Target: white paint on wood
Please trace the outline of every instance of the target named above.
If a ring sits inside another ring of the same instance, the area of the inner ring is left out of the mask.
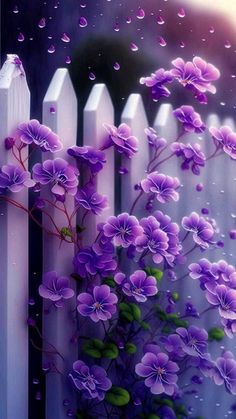
[[[44,362],[53,362],[56,367],[63,375],[55,373],[48,373],[46,376],[46,419],[65,419],[67,416],[66,412],[68,408],[63,406],[63,400],[68,399],[71,401],[69,408],[72,409],[76,407],[76,403],[75,396],[68,378],[68,373],[71,371],[73,362],[77,359],[77,347],[76,343],[72,343],[71,339],[77,330],[76,317],[76,296],[65,302],[64,308],[58,309],[51,308],[49,314],[44,313],[43,326],[43,333],[46,340],[55,346],[63,357],[64,361],[58,356],[44,356]],[[77,101],[70,77],[67,69],[58,69],[54,75],[43,102],[43,123],[49,127],[58,134],[63,144],[63,150],[57,153],[52,154],[48,152],[42,155],[44,160],[60,157],[76,165],[76,162],[67,153],[68,148],[76,144],[77,130]],[[70,276],[73,271],[73,265],[72,261],[75,252],[75,248],[74,244],[62,242],[57,238],[44,233],[43,238],[43,272],[54,270],[60,275]],[[47,210],[59,228],[67,226],[67,223],[65,215],[52,207],[48,207]],[[66,198],[66,208],[71,215],[75,206],[74,199],[71,195]],[[52,200],[52,195],[45,187],[41,197]],[[43,222],[46,227],[52,228],[51,223],[46,215],[43,218]],[[46,300],[44,306],[44,310],[48,309],[50,305]],[[76,216],[71,222],[74,229],[76,225]],[[52,350],[51,346],[45,343],[45,349]],[[71,278],[71,285],[75,291],[75,286]],[[52,113],[50,108],[54,108]]]
[[[28,217],[23,211],[8,204],[0,203],[0,332],[0,356],[1,360],[0,379],[0,418],[5,419],[26,419],[28,415],[28,332],[27,319],[28,297]],[[30,106],[30,94],[25,76],[19,74],[15,65],[7,60],[0,72],[0,113],[1,117],[0,130],[0,167],[4,164],[17,164],[11,152],[5,150],[4,139],[8,136],[13,136],[18,123],[29,120]],[[28,190],[17,193],[11,194],[11,198],[15,199],[27,208],[28,204]],[[28,146],[24,150],[24,159],[28,154]]]

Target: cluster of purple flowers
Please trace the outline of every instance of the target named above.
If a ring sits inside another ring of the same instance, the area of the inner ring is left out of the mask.
[[[180,187],[180,183],[178,178],[174,178],[167,175],[161,174],[157,172],[153,172],[148,174],[146,179],[141,180],[141,186],[142,190],[146,193],[151,193],[159,202],[164,203],[168,202],[172,200],[177,201],[179,200],[179,194],[176,190]]]
[[[172,151],[174,152],[177,157],[181,157],[183,160],[181,167],[182,170],[189,170],[190,167],[193,173],[193,174],[198,175],[200,174],[200,167],[204,167],[206,158],[204,154],[201,150],[201,148],[199,144],[198,143],[185,145],[185,144],[177,142],[173,142],[171,146]]]
[[[162,68],[158,70],[149,77],[142,77],[139,82],[151,88],[152,96],[154,100],[158,100],[162,97],[169,97],[170,92],[166,85],[176,80],[184,87],[190,89],[201,103],[207,103],[207,99],[206,92],[216,93],[216,89],[212,82],[216,81],[220,76],[219,70],[211,64],[196,56],[190,61],[185,62],[182,58],[178,58],[172,61],[173,67],[167,71]]]
[[[0,170],[0,191],[2,192],[4,191],[17,192],[21,191],[24,187],[32,187],[36,184],[35,183],[31,178],[31,176],[30,172],[26,171],[19,167],[14,165],[9,164],[7,165],[3,165],[1,169]]]
[[[208,248],[210,244],[212,244],[213,243],[214,229],[211,223],[207,221],[206,221],[204,217],[200,217],[196,212],[192,212],[189,217],[183,217],[182,221],[182,225],[185,230],[193,233],[193,239],[196,244],[197,245],[204,249]]]
[[[35,120],[31,120],[31,121],[24,123],[19,124],[16,134],[22,143],[29,145],[30,144],[34,144],[40,147],[42,151],[47,152],[45,151],[55,152],[60,151],[63,147],[61,142],[58,136],[48,127],[39,123],[39,121]]]
[[[104,124],[104,128],[107,130],[108,136],[102,148],[104,150],[112,146],[114,146],[116,150],[120,153],[125,155],[126,157],[131,158],[138,150],[137,145],[138,147],[138,141],[136,137],[132,135],[130,127],[126,123],[122,123],[118,128],[112,125]]]
[[[231,127],[226,126],[222,126],[221,128],[210,127],[209,130],[212,136],[218,147],[222,148],[225,153],[229,155],[232,159],[236,160],[236,133],[232,131]]]
[[[196,112],[192,106],[190,106],[184,105],[179,108],[173,111],[174,116],[183,124],[183,128],[186,132],[190,132],[201,133],[206,129],[206,127],[202,121],[200,116],[201,115]]]
[[[115,275],[114,279],[117,284],[121,287],[124,294],[130,297],[132,297],[138,302],[146,302],[148,297],[153,296],[157,294],[158,290],[155,277],[149,276],[142,270],[136,270],[128,279],[125,274],[120,272]]]

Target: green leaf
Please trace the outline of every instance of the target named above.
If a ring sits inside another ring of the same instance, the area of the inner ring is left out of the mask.
[[[130,306],[126,303],[123,302],[119,304],[119,309],[122,311],[126,311],[131,313],[131,311]]]
[[[116,284],[114,280],[114,278],[110,277],[108,277],[103,280],[103,284],[105,284],[111,287],[111,288],[115,288]]]
[[[128,404],[130,400],[130,396],[128,391],[122,387],[112,386],[112,387],[106,394],[105,398],[107,402],[114,406],[120,406],[118,407],[124,406]]]
[[[208,332],[208,340],[211,341],[220,341],[224,338],[225,334],[222,328],[215,327],[211,328]]]
[[[188,415],[188,413],[185,406],[182,403],[181,405],[177,405],[177,407],[175,404],[174,408],[175,412],[179,415],[187,417]]]
[[[131,309],[131,312],[135,320],[138,321],[141,319],[141,311],[139,307],[138,308],[137,304],[131,303],[129,305]]]
[[[163,272],[160,270],[155,268],[149,267],[147,267],[144,269],[147,274],[151,276],[154,276],[158,283],[159,282],[160,282],[163,276]]]
[[[121,317],[123,320],[128,322],[131,323],[134,319],[133,315],[129,312],[125,311],[121,311]]]
[[[142,321],[141,320],[140,325],[143,329],[143,330],[147,331],[151,330],[151,326],[146,322]]]
[[[159,305],[156,305],[155,307],[157,316],[160,320],[165,321],[167,321],[168,317],[168,315],[164,312],[166,311],[163,311]]]
[[[174,319],[173,322],[175,325],[175,326],[180,327],[182,327],[187,328],[188,326],[188,322],[184,320],[177,318],[178,319]]]
[[[91,356],[94,358],[102,358],[102,352],[104,348],[105,345],[104,344],[101,340],[95,339],[90,339],[89,341],[85,342],[85,344],[83,346],[83,350],[86,354]]]
[[[72,234],[72,233],[68,227],[62,227],[60,231],[61,236],[66,237],[71,237],[69,238],[73,237]]]
[[[179,299],[180,298],[178,293],[177,292],[173,292],[171,295],[172,298],[176,303]]]
[[[130,342],[128,342],[125,346],[125,350],[127,354],[131,355],[135,353],[136,353],[137,349],[136,345]]]
[[[151,414],[147,416],[147,419],[160,419],[160,417],[154,414]]]
[[[155,403],[157,403],[159,405],[164,406],[168,406],[172,408],[174,407],[174,402],[173,404],[172,400],[158,397],[155,397],[154,399]]]
[[[116,359],[119,355],[119,351],[117,346],[113,343],[107,343],[102,351],[102,357],[105,358],[112,359]]]

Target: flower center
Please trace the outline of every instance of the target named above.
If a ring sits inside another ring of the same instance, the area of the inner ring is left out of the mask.
[[[164,374],[165,373],[165,369],[160,367],[158,367],[157,370],[157,375],[160,376]]]
[[[94,304],[94,308],[97,310],[101,309],[102,306],[101,305],[99,302],[95,302]]]

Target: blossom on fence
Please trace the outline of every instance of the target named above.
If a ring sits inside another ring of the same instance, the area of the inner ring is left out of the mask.
[[[236,362],[234,358],[232,353],[230,351],[226,351],[222,356],[216,359],[215,366],[213,374],[213,379],[216,385],[220,385],[224,384],[227,391],[232,394],[236,395]]]
[[[180,243],[179,238],[179,229],[180,231],[178,224],[173,222],[169,216],[158,210],[153,213],[153,215],[157,220],[160,224],[160,226],[161,230],[167,234],[168,238],[168,254],[166,257],[167,263],[172,264],[173,263],[180,253],[182,246]]]
[[[229,155],[232,159],[236,160],[236,133],[232,131],[231,127],[226,126],[222,126],[221,128],[210,127],[209,130],[213,138],[223,149],[225,153]]]
[[[1,193],[3,191],[18,192],[24,188],[25,187],[32,187],[36,184],[35,183],[31,178],[31,176],[30,172],[26,171],[19,167],[14,165],[9,164],[7,165],[3,165],[0,169],[0,189]]]
[[[115,275],[114,279],[116,283],[122,287],[123,293],[130,297],[132,297],[138,302],[143,302],[147,301],[147,297],[153,296],[157,294],[158,290],[155,277],[149,276],[142,270],[137,270],[127,279],[126,275],[120,272]]]
[[[83,361],[79,360],[73,363],[73,372],[69,376],[72,380],[73,383],[78,390],[83,392],[84,397],[88,399],[97,399],[100,401],[104,399],[106,391],[110,390],[112,383],[108,377],[106,371],[102,367],[95,365],[90,367],[86,365]]]
[[[167,253],[169,239],[167,234],[160,228],[160,224],[154,216],[148,216],[150,217],[140,219],[140,224],[143,229],[143,234],[137,237],[135,241],[136,250],[141,253],[145,251],[145,253],[150,252],[152,255],[153,262],[157,264],[161,262],[166,257],[168,257],[168,251]]]
[[[236,320],[236,290],[230,288],[225,285],[217,285],[207,282],[205,285],[206,289],[205,294],[207,301],[214,307],[218,308],[220,316],[226,319],[232,320]]]
[[[102,148],[104,150],[112,146],[114,146],[116,150],[120,153],[125,155],[126,157],[131,158],[138,150],[138,141],[136,137],[132,135],[130,127],[126,123],[122,123],[118,128],[112,125],[107,124],[103,124],[104,127],[109,135]]]
[[[202,122],[200,114],[196,112],[192,106],[191,106],[184,105],[179,108],[175,109],[173,112],[174,116],[183,124],[183,129],[187,132],[189,132],[202,133],[206,128],[205,124]]]
[[[204,249],[208,248],[212,241],[214,233],[214,230],[211,224],[202,217],[199,216],[196,212],[192,212],[187,218],[187,216],[183,217],[182,221],[182,225],[184,229],[188,231],[193,233],[193,239],[197,245]]]
[[[206,330],[203,328],[199,328],[195,326],[191,326],[187,329],[182,327],[180,327],[176,329],[176,333],[180,336],[181,342],[181,347],[183,351],[184,352],[188,355],[193,356],[203,356],[206,352],[208,338],[208,334]]]
[[[103,227],[104,235],[108,237],[113,239],[115,246],[121,246],[126,248],[132,244],[134,244],[137,237],[142,234],[143,228],[139,224],[138,220],[135,216],[131,216],[127,213],[121,213],[117,217],[113,216],[109,217],[107,221]]]
[[[77,191],[78,181],[78,170],[63,159],[61,158],[57,158],[54,160],[47,160],[42,163],[38,163],[34,165],[32,170],[33,174],[33,179],[37,182],[42,185],[50,184],[52,193],[56,195],[63,196],[67,192],[72,195],[75,195]]]
[[[178,178],[174,177],[166,176],[168,175],[161,174],[156,171],[151,173],[147,175],[147,178],[142,180],[141,185],[142,190],[146,193],[153,193],[156,198],[159,202],[164,203],[168,202],[172,200],[177,201],[179,200],[179,194],[176,190],[180,187],[180,183]]]
[[[95,174],[102,170],[104,165],[106,162],[106,157],[104,152],[100,150],[98,150],[91,146],[86,146],[86,145],[82,147],[76,146],[70,147],[67,151],[69,155],[73,156],[79,163],[80,165],[83,164],[87,165],[90,169],[93,174]]]
[[[178,365],[174,362],[169,360],[169,358],[167,354],[161,352],[157,354],[151,352],[147,352],[141,360],[141,363],[136,364],[135,370],[136,374],[140,376],[145,378],[145,385],[150,388],[151,394],[160,394],[164,393],[172,396],[177,387],[176,385],[178,378],[177,373],[179,369]]]
[[[92,293],[86,292],[79,294],[77,298],[78,304],[77,309],[79,313],[83,316],[88,317],[95,322],[97,322],[100,320],[105,321],[111,318],[116,311],[116,304],[118,300],[117,296],[113,293],[111,293],[111,288],[107,285],[94,286]]]
[[[171,146],[172,151],[174,152],[177,157],[181,157],[183,159],[183,163],[181,165],[181,169],[183,170],[187,170],[191,167],[193,174],[198,175],[200,174],[200,167],[204,167],[206,158],[204,153],[201,151],[201,147],[198,143],[192,144],[188,144],[186,145],[182,143],[174,142]]]
[[[155,151],[166,146],[167,142],[165,138],[159,136],[155,130],[153,128],[149,127],[144,129],[144,131],[147,136],[148,142],[150,146],[151,147],[155,149]]]
[[[78,190],[78,191],[75,197],[75,200],[82,206],[87,210],[97,215],[101,214],[103,210],[107,209],[108,207],[108,201],[107,197],[97,193],[95,187],[92,185],[88,185],[82,189]]]
[[[95,276],[97,273],[103,277],[108,277],[112,272],[116,270],[117,264],[113,257],[113,254],[105,252],[103,250],[98,244],[94,244],[93,246],[80,249],[78,253],[75,256],[73,260],[76,272],[83,278],[89,278],[89,275]]]
[[[59,138],[57,134],[56,134],[48,127],[39,123],[39,121],[33,119],[33,120],[18,125],[16,134],[22,142],[26,144],[30,144],[34,143],[42,149],[42,151],[46,151],[55,152],[60,151],[63,147],[62,143]]]
[[[170,95],[170,91],[168,89],[165,85],[171,83],[173,79],[172,75],[171,75],[170,71],[166,71],[162,68],[160,68],[154,73],[147,77],[141,77],[140,80],[140,84],[145,84],[146,86],[151,88],[151,90],[152,96],[155,101],[157,101],[162,97],[167,97]]]
[[[71,299],[74,295],[74,290],[70,286],[70,282],[68,277],[58,276],[57,272],[53,271],[48,271],[50,272],[45,273],[43,277],[43,281],[39,288],[39,292],[40,296],[53,302],[55,306],[60,307],[63,305],[63,300]]]

